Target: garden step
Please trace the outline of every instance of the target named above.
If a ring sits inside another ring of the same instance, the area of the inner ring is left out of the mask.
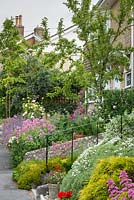
[[[0,172],[2,170],[6,170],[11,169],[9,162],[10,156],[10,155],[7,149],[4,145],[0,144]]]
[[[9,164],[10,155],[7,148],[4,145],[0,144],[0,200],[33,200],[33,197],[31,192],[24,190],[17,189],[15,182],[13,182],[12,177],[12,171]]]

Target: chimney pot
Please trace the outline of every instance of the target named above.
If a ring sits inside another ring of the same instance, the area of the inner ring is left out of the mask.
[[[19,26],[22,26],[22,15],[19,15]]]
[[[17,15],[15,18],[16,22],[16,26],[20,25],[19,24],[19,17]]]

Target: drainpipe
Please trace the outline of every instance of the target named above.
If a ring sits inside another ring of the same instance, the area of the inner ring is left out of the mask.
[[[131,55],[131,87],[134,87],[134,52],[132,52]],[[134,21],[132,21],[131,26],[131,47],[134,47]],[[134,16],[134,12],[132,7],[132,19]]]

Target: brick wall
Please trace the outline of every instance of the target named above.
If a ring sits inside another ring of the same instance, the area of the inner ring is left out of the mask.
[[[119,37],[118,36],[117,43],[121,42],[123,44],[128,47],[131,45],[131,30],[129,27],[128,30],[123,34]],[[116,17],[119,13],[119,1],[116,1],[113,5],[111,9],[113,12]],[[117,23],[113,20],[111,20],[111,27],[117,29]],[[124,26],[126,26],[126,22],[124,22]]]

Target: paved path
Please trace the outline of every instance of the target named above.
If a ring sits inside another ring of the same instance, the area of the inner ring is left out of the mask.
[[[17,189],[16,185],[15,184],[12,180],[12,170],[10,169],[9,160],[9,153],[5,147],[1,144],[0,145],[0,200],[33,200],[32,193],[28,192],[29,191],[21,190]]]

